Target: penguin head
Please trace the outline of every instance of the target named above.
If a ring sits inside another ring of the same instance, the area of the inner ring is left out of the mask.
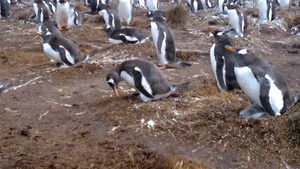
[[[68,2],[68,0],[59,0],[59,3],[64,3]]]
[[[118,96],[119,98],[118,85],[118,84],[121,80],[120,76],[117,71],[114,71],[114,70],[108,74],[106,78],[108,84],[113,90],[117,97]]]
[[[233,10],[238,8],[238,6],[235,2],[231,1],[227,1],[229,2],[227,3],[222,4],[228,8],[228,10],[232,10],[231,9]]]
[[[300,29],[300,25],[296,26],[295,26],[291,28],[291,34],[296,34],[300,33],[299,30],[300,32],[299,27]]]
[[[161,11],[150,11],[145,15],[151,20],[166,20],[166,17],[165,12]]]
[[[228,36],[226,31],[212,30],[209,31],[214,35],[215,39],[215,43],[227,45],[232,45],[230,38]]]

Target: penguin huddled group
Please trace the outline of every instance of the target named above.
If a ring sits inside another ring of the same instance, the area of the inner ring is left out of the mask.
[[[68,0],[34,0],[33,5],[34,12],[27,21],[30,23],[39,24],[38,33],[42,38],[42,47],[44,52],[49,58],[55,62],[56,67],[65,66],[67,67],[79,65],[87,60],[92,56],[96,54],[97,50],[94,50],[88,54],[83,54],[77,44],[63,35],[62,30],[80,26],[82,22],[82,17],[88,17],[95,14],[103,16],[106,26],[100,30],[105,30],[107,34],[109,42],[114,45],[122,44],[126,45],[137,44],[148,43],[152,40],[154,44],[153,50],[156,54],[163,68],[170,64],[180,65],[184,68],[193,65],[176,57],[176,43],[174,35],[168,24],[165,12],[159,9],[158,0],[147,0],[146,3],[145,17],[149,18],[151,37],[136,28],[129,27],[132,19],[133,2],[129,0],[119,0],[118,8],[114,7],[108,0],[87,0],[83,1],[84,5],[90,6],[90,11],[86,12],[82,14],[73,7]],[[240,115],[246,118],[257,118],[267,116],[277,116],[282,115],[285,111],[293,106],[299,99],[300,95],[291,96],[286,83],[281,73],[268,63],[256,55],[248,49],[234,47],[228,30],[210,30],[216,40],[210,49],[210,59],[213,72],[220,92],[236,90],[242,90],[248,97],[251,105],[240,112]],[[186,88],[190,82],[186,82],[181,84],[171,84],[167,77],[157,65],[148,61],[141,59],[135,59],[126,61],[116,66],[110,70],[106,77],[106,82],[113,90],[116,96],[119,96],[118,85],[123,80],[138,90],[142,101],[148,101],[159,100],[167,97],[179,90]],[[242,7],[242,1],[236,0],[219,0],[219,6],[220,18],[227,14],[229,22],[237,37],[242,38],[248,36],[248,27],[247,18]],[[275,7],[278,3],[285,8],[289,7],[286,2],[269,0],[259,0],[259,16],[269,21],[275,19]],[[187,3],[192,12],[198,12],[202,10],[207,10],[214,7],[214,3],[210,0],[192,1],[188,0]],[[299,25],[292,28],[292,34],[299,34]],[[143,6],[143,1],[137,1]]]

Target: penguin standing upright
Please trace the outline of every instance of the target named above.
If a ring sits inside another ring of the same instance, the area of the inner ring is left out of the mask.
[[[247,28],[248,24],[247,21],[247,17],[240,9],[235,3],[231,2],[230,4],[223,4],[228,7],[228,11],[227,11],[230,23],[233,29],[235,30],[239,37],[246,37],[247,35]]]
[[[99,15],[102,15],[105,21],[106,25],[110,25],[111,27],[120,28],[122,27],[121,19],[117,10],[113,7],[109,5],[104,5],[104,4],[100,6],[99,7]]]
[[[273,66],[266,62],[261,59],[247,49],[235,49],[229,46],[226,46],[226,50],[227,49],[234,52],[236,60],[234,70],[237,80],[240,86],[243,91],[248,97],[252,105],[249,107],[243,110],[240,114],[246,118],[258,118],[264,116],[277,116],[282,115],[285,111],[293,106],[299,99],[299,95],[291,97],[290,96],[287,85],[283,77],[280,72],[276,70]]]
[[[0,0],[0,9],[1,17],[5,18],[9,17],[11,13],[10,8],[10,0]]]
[[[59,0],[57,3],[56,20],[58,27],[61,31],[64,28],[69,28],[73,26],[80,26],[81,24],[81,18],[78,12],[75,8],[70,6],[70,4],[68,0]]]
[[[118,10],[121,21],[121,22],[125,23],[124,22],[128,25],[129,25],[131,20],[132,14],[132,5],[130,1],[131,0],[119,0]]]
[[[206,9],[213,8],[213,1],[211,0],[201,0],[201,2],[203,9]]]
[[[57,62],[56,65],[58,67],[62,65],[68,66],[72,66],[78,64],[79,64],[85,61],[90,57],[95,54],[95,50],[89,54],[85,55],[83,55],[77,45],[72,42],[72,41],[61,36],[57,36],[57,35],[51,33],[47,27],[44,32],[40,33],[41,32],[36,32],[43,37],[43,50],[47,56]]]
[[[275,19],[275,9],[276,11],[274,0],[259,0],[258,4],[259,6],[259,15],[260,19],[267,20],[267,21],[271,21]]]
[[[201,0],[187,0],[188,5],[190,8],[192,12],[198,12],[199,10],[203,10],[204,8],[201,2]]]
[[[151,20],[151,31],[153,40],[156,48],[157,54],[159,59],[163,65],[170,64],[178,64],[184,67],[187,66],[191,66],[191,64],[181,60],[180,59],[176,57],[176,53],[174,37],[172,32],[170,28],[168,26],[166,22],[166,20],[162,11],[151,11],[147,13],[147,17]]]
[[[280,5],[279,6],[286,9],[290,9],[291,5],[291,1],[293,0],[275,0],[278,2],[276,3]]]
[[[51,11],[49,10],[53,8],[51,6],[50,8],[45,0],[34,0],[33,4],[34,14],[31,15],[27,21],[27,22],[32,23],[42,23],[47,20],[49,20],[51,12]]]
[[[114,91],[117,96],[119,96],[118,85],[121,80],[125,80],[128,84],[136,88],[140,92],[140,96],[141,100],[145,101],[149,101],[162,99],[167,97],[176,91],[184,88],[188,86],[189,82],[178,85],[171,85],[164,74],[157,66],[150,62],[143,60],[135,59],[137,60],[132,60],[126,61],[117,66],[110,71],[106,79],[108,84]]]
[[[146,6],[149,12],[150,11],[154,11],[158,10],[158,6],[159,6],[158,4],[158,0],[146,0]]]
[[[211,48],[210,51],[210,58],[212,66],[213,71],[216,78],[217,84],[220,91],[223,91],[237,89],[241,89],[238,83],[237,82],[234,72],[234,56],[231,51],[229,51],[224,47],[228,45],[232,46],[230,39],[225,32],[217,31],[212,31],[210,32],[214,35],[215,41],[215,42]]]
[[[119,28],[111,27],[110,25],[106,25],[105,31],[107,32],[109,39],[109,41],[113,44],[119,44],[123,43],[128,44],[140,44],[144,43],[150,39],[148,36],[139,30],[134,28],[125,27],[123,28]]]

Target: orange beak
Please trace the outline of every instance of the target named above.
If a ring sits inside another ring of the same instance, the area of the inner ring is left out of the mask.
[[[36,34],[42,36],[43,35],[42,32],[36,32]]]
[[[116,85],[114,87],[114,92],[118,98],[120,96]]]
[[[223,6],[228,6],[228,4],[223,4]]]
[[[97,30],[104,31],[105,31],[105,28],[100,28]]]
[[[226,49],[230,51],[235,52],[235,49],[233,47],[226,45],[225,48]]]

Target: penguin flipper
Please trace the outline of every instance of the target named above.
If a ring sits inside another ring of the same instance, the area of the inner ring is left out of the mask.
[[[274,116],[276,115],[273,109],[272,108],[270,101],[269,95],[270,89],[270,84],[269,80],[264,77],[263,77],[260,82],[260,100],[262,105],[264,109],[269,115]]]
[[[135,86],[139,91],[140,92],[144,95],[149,98],[154,98],[154,96],[148,92],[145,88],[145,85],[144,87],[142,80],[143,82],[143,76],[141,72],[136,69],[140,69],[136,67],[135,67],[133,71],[133,76],[135,84]]]
[[[126,44],[130,43],[134,44],[139,42],[139,40],[135,37],[127,36],[124,34],[120,34],[119,36],[120,40],[124,41],[122,42]]]
[[[64,48],[60,47],[59,46],[58,51],[60,56],[62,61],[64,61],[62,62],[69,66],[71,66],[75,63],[72,63],[72,60],[70,63],[69,58],[71,61],[70,55]]]

